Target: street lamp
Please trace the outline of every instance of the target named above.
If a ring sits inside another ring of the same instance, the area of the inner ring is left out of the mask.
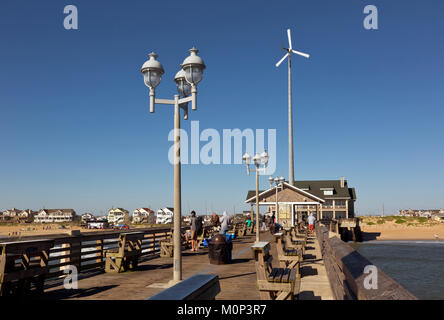
[[[243,157],[243,160],[247,167],[247,172],[249,176],[251,170],[256,172],[256,242],[259,242],[259,201],[258,197],[259,183],[259,172],[261,171],[266,172],[266,166],[268,162],[269,156],[265,150],[262,154],[256,153],[253,158],[253,162],[256,168],[257,169],[250,169],[251,160],[251,156],[246,152]],[[263,165],[262,169],[259,165]]]
[[[174,105],[174,204],[174,224],[173,241],[174,247],[173,270],[173,284],[182,280],[181,231],[181,173],[180,150],[180,108],[184,109],[184,120],[188,120],[188,103],[192,102],[192,111],[197,109],[196,97],[197,91],[197,85],[202,78],[205,65],[202,59],[197,56],[198,50],[194,47],[190,50],[190,55],[185,59],[181,65],[181,70],[177,72],[174,79],[177,86],[178,94],[174,95],[174,100],[166,99],[157,99],[155,96],[155,88],[160,84],[164,69],[157,59],[158,55],[153,52],[149,54],[150,59],[143,64],[141,71],[144,77],[144,83],[150,90],[149,94],[150,98],[150,112],[154,114],[155,108],[155,104]]]
[[[283,190],[283,183],[285,180],[285,178],[281,176],[280,178],[278,177],[273,178],[271,175],[268,179],[271,188],[272,187],[274,182],[276,186],[276,206],[275,204],[276,216],[277,222],[279,222],[279,217],[278,198],[278,190]]]

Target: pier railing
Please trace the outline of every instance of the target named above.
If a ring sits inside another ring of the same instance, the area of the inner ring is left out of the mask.
[[[317,224],[316,229],[316,235],[320,245],[324,263],[333,293],[336,300],[418,300],[415,296],[360,254],[349,245],[341,240],[336,236],[330,236],[330,231],[324,226]]]
[[[143,234],[142,247],[142,253],[139,258],[142,261],[159,256],[160,248],[160,241],[170,238],[172,233],[172,228],[168,227],[166,228],[153,228],[122,230],[103,231],[77,232],[70,235],[60,234],[24,237],[20,239],[8,238],[8,242],[16,240],[29,242],[29,246],[33,245],[33,240],[50,239],[54,241],[54,246],[50,249],[48,258],[49,270],[45,277],[47,279],[54,278],[68,274],[67,269],[71,265],[76,267],[78,273],[97,269],[104,269],[105,265],[105,258],[104,251],[117,248],[120,233],[132,233],[134,232]],[[19,259],[14,262],[20,269],[21,260]],[[190,227],[184,227],[181,232],[185,232]]]

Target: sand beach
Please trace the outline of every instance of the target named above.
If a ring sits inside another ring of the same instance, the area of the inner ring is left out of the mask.
[[[440,223],[435,221],[415,218],[387,217],[383,218],[375,217],[365,217],[360,223],[364,241],[377,240],[444,240],[444,223]]]

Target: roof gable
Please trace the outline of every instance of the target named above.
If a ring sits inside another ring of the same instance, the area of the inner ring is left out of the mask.
[[[283,193],[286,189],[291,191],[301,196],[299,200],[295,201],[296,202],[302,201],[306,201],[306,198],[308,198],[314,201],[322,203],[325,202],[323,199],[316,196],[308,192],[291,185],[285,182],[283,183],[284,187],[283,190],[279,190],[278,193]],[[276,186],[275,186],[259,193],[259,201],[262,201],[268,197],[273,196],[273,198],[276,192]],[[253,195],[244,202],[249,203],[255,201],[256,201],[256,194]]]

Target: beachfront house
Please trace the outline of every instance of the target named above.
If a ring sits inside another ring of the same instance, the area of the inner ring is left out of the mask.
[[[346,218],[353,218],[355,215],[354,209],[356,198],[355,188],[349,187],[346,179],[342,178],[339,180],[310,180],[294,181],[294,186],[285,181],[282,188],[278,188],[277,194],[279,214],[276,214],[276,185],[266,190],[259,191],[259,205],[268,207],[268,211],[275,214],[279,223],[285,226],[292,226],[301,221],[306,221],[309,213],[312,212],[318,220],[326,220]],[[245,202],[251,205],[251,214],[256,201],[256,190],[249,190]]]
[[[109,224],[115,225],[118,224],[123,224],[128,222],[129,220],[129,211],[125,209],[121,208],[113,208],[108,211],[108,213],[107,220]]]
[[[71,209],[41,209],[34,217],[34,222],[39,223],[54,223],[71,222],[75,220],[76,216],[75,210]]]
[[[434,214],[432,217],[433,220],[444,223],[444,213],[436,213],[438,214]]]
[[[34,216],[39,212],[29,209],[28,209],[21,211],[18,215],[19,221],[22,222],[26,223],[30,223],[34,221]]]
[[[5,210],[2,214],[3,218],[6,220],[11,219],[17,216],[21,211],[21,210],[14,208],[13,208],[9,210]]]
[[[156,223],[157,224],[166,224],[173,223],[174,219],[174,209],[170,207],[165,207],[165,208],[157,210]]]
[[[440,209],[407,209],[409,210],[402,209],[401,211],[400,209],[398,215],[406,217],[425,217],[429,218],[436,214],[440,213]]]
[[[89,213],[85,213],[81,215],[81,221],[82,223],[86,223],[88,221],[95,221],[96,219],[96,218],[93,214]]]
[[[133,223],[144,223],[155,224],[156,220],[155,213],[154,211],[148,208],[140,208],[133,211],[132,220]]]

